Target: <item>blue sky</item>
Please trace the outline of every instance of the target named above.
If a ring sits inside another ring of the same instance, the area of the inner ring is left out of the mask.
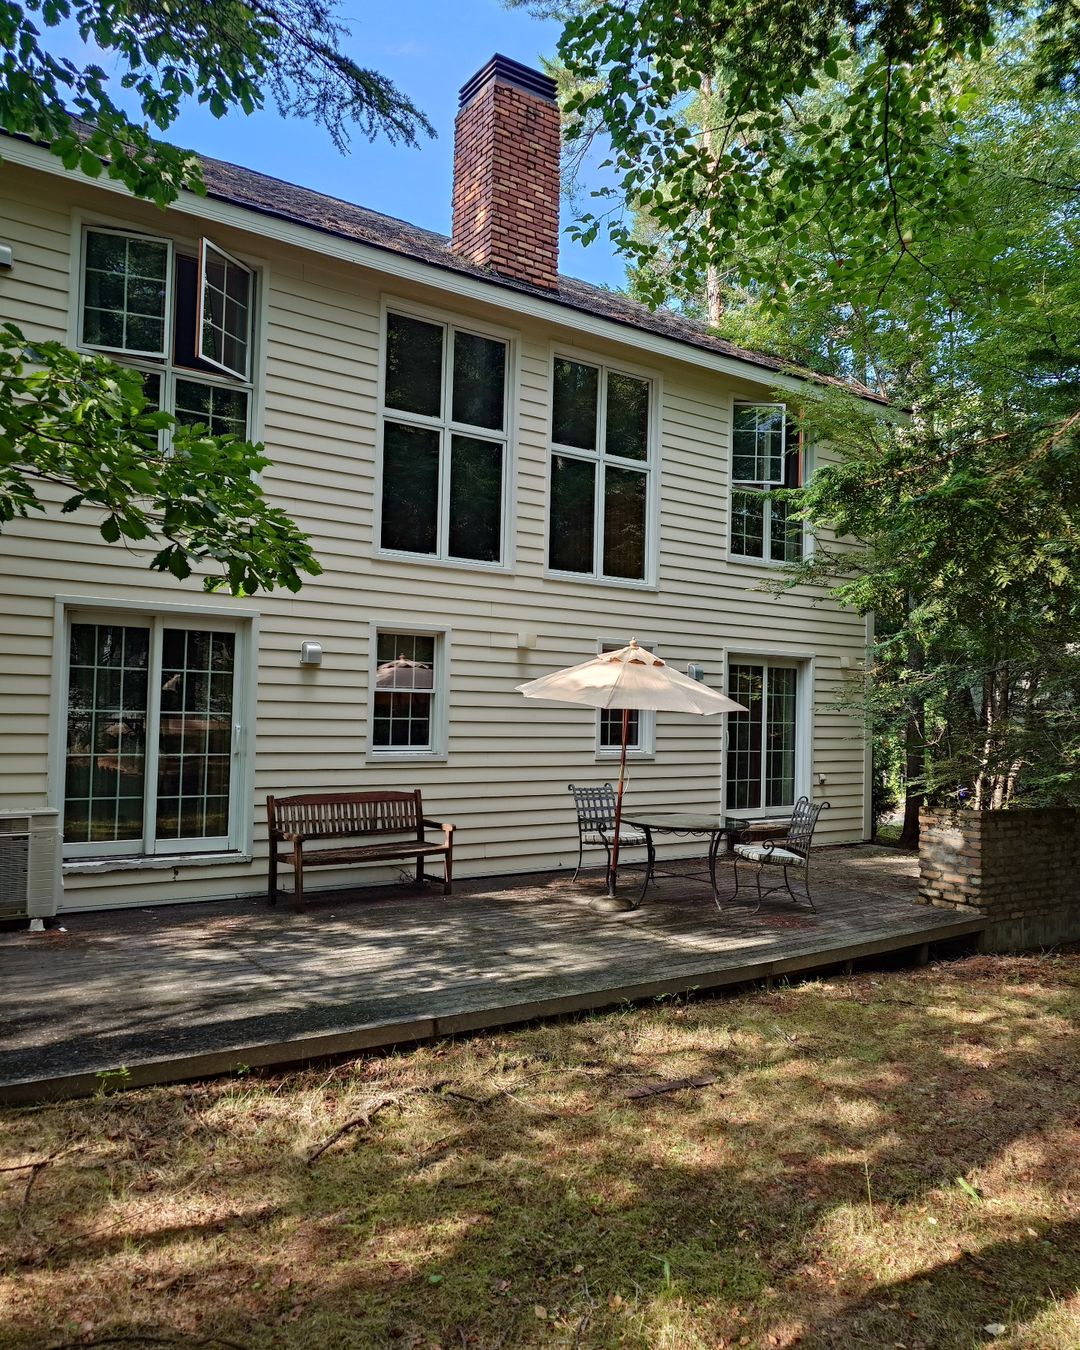
[[[186,147],[363,205],[429,228],[449,233],[454,122],[459,87],[497,51],[529,65],[538,65],[540,56],[553,54],[560,29],[557,23],[539,20],[522,10],[505,10],[499,0],[397,0],[397,4],[344,0],[339,13],[351,30],[344,45],[353,58],[391,78],[427,115],[439,134],[415,150],[354,136],[348,156],[338,154],[325,130],[306,120],[281,118],[270,108],[248,117],[239,112],[218,120],[192,102],[167,135]],[[562,237],[560,270],[596,283],[618,286],[624,281],[624,266],[603,239],[585,249]],[[73,60],[86,55],[70,32],[61,45]],[[108,74],[113,72],[108,59],[95,52]],[[564,226],[573,213],[564,207]]]

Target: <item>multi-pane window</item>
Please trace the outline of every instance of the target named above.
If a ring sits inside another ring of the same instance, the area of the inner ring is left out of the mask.
[[[642,581],[647,578],[649,551],[648,526],[652,468],[651,437],[651,383],[644,378],[558,355],[553,370],[551,479],[548,560],[551,570],[608,579]]]
[[[733,662],[729,669],[729,695],[748,711],[729,714],[726,784],[726,803],[728,811],[792,807],[796,798],[796,754],[798,729],[798,689],[799,671],[796,666],[758,662]]]
[[[234,803],[238,766],[238,657],[236,629],[153,619],[129,620],[122,622],[78,621],[71,623],[67,667],[64,832],[66,851],[73,856],[214,850],[229,847],[237,826]]]
[[[775,495],[775,489],[793,489],[801,485],[802,465],[799,438],[788,424],[784,405],[735,403],[732,430],[731,555],[773,562],[796,562],[803,553],[803,530],[791,501]]]
[[[652,752],[654,741],[655,713],[631,708],[629,712],[627,734],[627,749],[630,754],[648,754]],[[598,713],[597,730],[597,754],[604,757],[621,754],[622,742],[622,709],[600,709]],[[599,653],[617,650],[626,645],[626,642],[602,641],[599,646]],[[653,644],[641,642],[641,646],[647,650],[653,650]]]
[[[89,227],[84,233],[80,322],[80,345],[104,352],[145,372],[146,392],[153,405],[173,414],[180,423],[205,425],[211,433],[248,438],[251,422],[254,279],[252,271],[205,239],[194,256],[172,241],[105,228]]]
[[[433,752],[439,748],[439,637],[435,635],[379,631],[376,640],[376,665],[372,706],[371,733],[371,750],[378,752]]]
[[[503,559],[504,484],[507,453],[507,342],[438,322],[389,311],[386,318],[382,435],[382,487],[380,509],[380,547],[385,550],[432,557],[498,565]]]

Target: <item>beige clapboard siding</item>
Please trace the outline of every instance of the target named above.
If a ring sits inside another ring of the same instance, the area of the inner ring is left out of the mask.
[[[267,491],[310,530],[325,571],[296,597],[285,594],[235,602],[149,575],[143,551],[104,546],[90,519],[56,517],[13,525],[0,536],[6,596],[0,699],[1,789],[6,805],[43,804],[46,790],[54,596],[78,594],[100,602],[184,603],[260,612],[259,688],[255,719],[255,862],[241,863],[68,875],[65,902],[68,909],[255,893],[264,885],[266,836],[263,800],[268,792],[405,785],[422,787],[429,813],[457,822],[460,873],[535,870],[576,862],[576,834],[566,783],[612,779],[618,764],[595,754],[595,715],[584,708],[523,703],[514,685],[592,653],[598,638],[648,637],[675,665],[702,662],[713,684],[722,681],[725,650],[752,653],[793,649],[816,658],[813,770],[827,775],[823,839],[862,837],[863,753],[858,718],[831,706],[864,645],[863,622],[800,591],[775,599],[757,589],[772,569],[726,562],[728,405],[736,386],[676,361],[646,362],[661,382],[659,589],[610,586],[545,577],[551,346],[582,347],[571,313],[556,325],[522,324],[515,340],[517,377],[510,442],[514,502],[511,570],[496,572],[372,556],[381,303],[426,302],[470,325],[508,327],[505,314],[480,303],[449,303],[436,287],[384,283],[373,274],[265,243],[255,232],[220,231],[220,243],[267,265],[267,321],[260,417],[271,464],[262,476]],[[444,762],[382,761],[367,748],[371,625],[408,628],[413,623],[451,628],[449,758]],[[115,220],[119,202],[89,185],[40,184],[33,173],[18,170],[19,208],[0,212],[20,259],[19,289],[0,279],[0,315],[48,336],[66,336],[71,206]],[[632,794],[639,803],[686,809],[719,804],[723,728],[715,721],[658,716],[655,757],[631,763]],[[588,350],[617,364],[641,366],[629,331],[624,342],[589,342]],[[313,636],[325,645],[324,665],[316,673],[299,670],[298,643]],[[395,877],[392,869],[319,874],[320,885]],[[132,225],[161,233],[164,219],[150,208],[130,203]],[[538,633],[536,650],[517,650],[521,630]],[[740,382],[738,393],[768,397],[764,387]]]

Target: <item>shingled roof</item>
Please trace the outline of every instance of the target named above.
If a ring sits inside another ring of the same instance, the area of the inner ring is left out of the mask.
[[[279,180],[258,172],[209,157],[200,157],[208,196],[239,207],[416,260],[446,271],[467,275],[497,287],[518,292],[742,362],[759,369],[802,376],[812,382],[846,388],[864,398],[882,404],[887,402],[879,393],[859,383],[795,367],[780,357],[744,349],[713,334],[703,325],[667,309],[652,310],[626,296],[559,273],[557,292],[506,279],[454,253],[448,237],[357,205]]]

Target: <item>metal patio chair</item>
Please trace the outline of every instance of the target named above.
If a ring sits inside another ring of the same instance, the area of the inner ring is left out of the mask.
[[[577,786],[569,783],[568,788],[574,798],[579,836],[579,857],[572,881],[576,880],[581,869],[584,849],[588,847],[603,847],[607,856],[607,870],[611,868],[611,849],[615,839],[614,826],[616,802],[614,787],[608,782],[601,785]],[[628,847],[647,847],[647,852],[648,880],[656,884],[653,878],[655,852],[645,831],[623,824],[619,838],[620,849]]]
[[[733,902],[740,891],[739,860],[757,864],[756,880],[757,904],[752,912],[757,913],[766,897],[784,889],[795,903],[805,899],[812,912],[817,913],[810,889],[810,861],[812,841],[821,812],[830,806],[830,802],[813,803],[804,795],[795,804],[785,839],[781,842],[767,840],[760,843],[735,845],[733,862],[735,877],[735,890],[728,899]],[[767,866],[783,868],[783,881],[763,891],[761,883],[762,875]],[[802,894],[797,894],[792,888],[790,875],[792,871],[801,873]]]

